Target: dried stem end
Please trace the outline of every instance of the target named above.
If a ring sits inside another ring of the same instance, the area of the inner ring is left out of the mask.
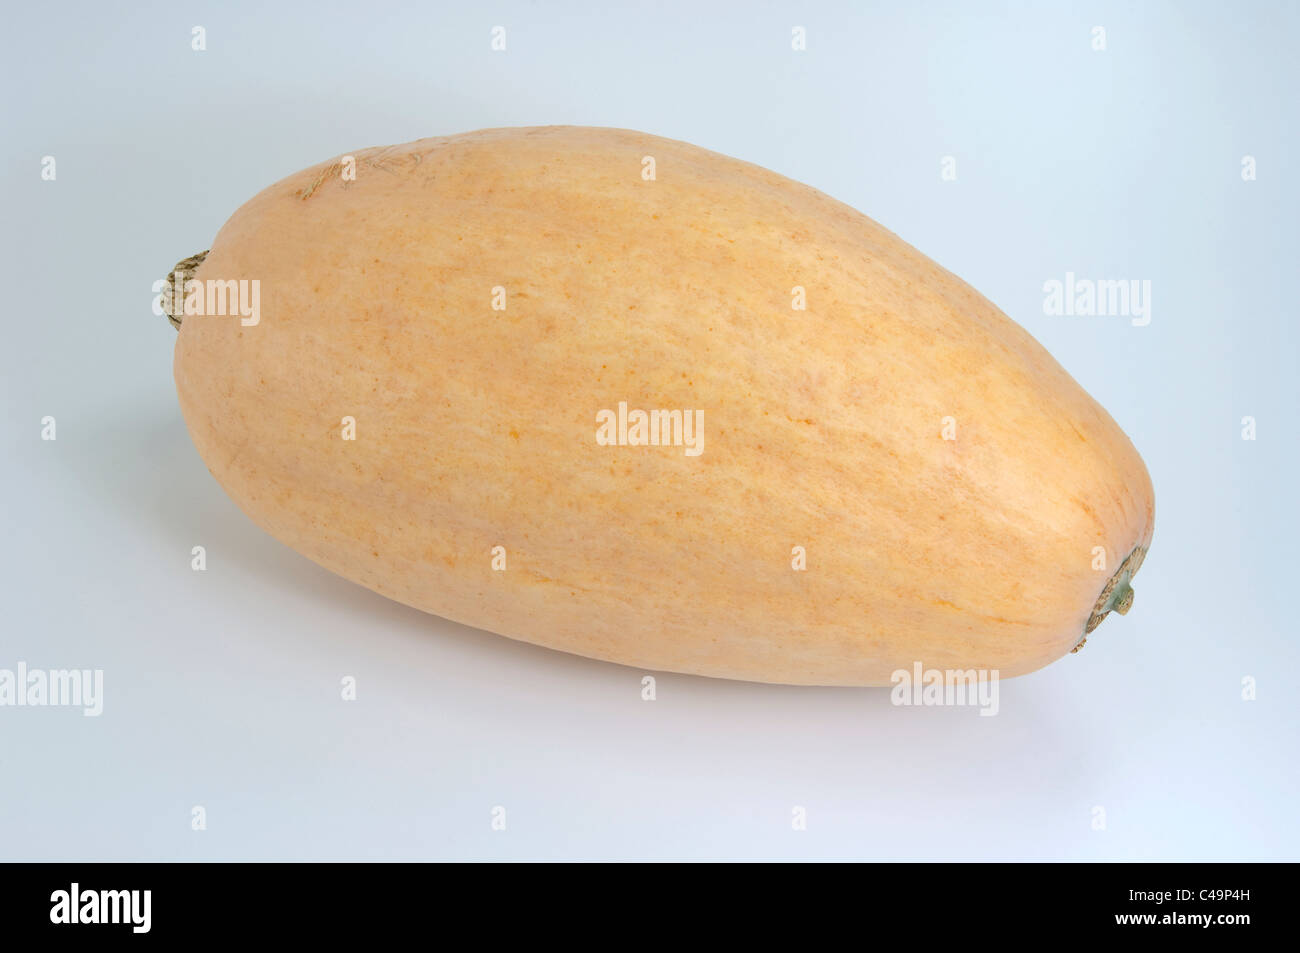
[[[1134,591],[1131,585],[1132,579],[1141,566],[1147,551],[1144,547],[1139,546],[1127,557],[1106,584],[1097,600],[1086,624],[1083,636],[1072,651],[1077,652],[1086,642],[1087,635],[1093,632],[1112,610],[1122,615],[1126,615],[1134,602]]]
[[[162,307],[174,328],[179,332],[182,322],[184,303],[184,282],[195,273],[206,258],[210,250],[206,250],[189,257],[177,263],[167,277],[168,287],[162,294]]]

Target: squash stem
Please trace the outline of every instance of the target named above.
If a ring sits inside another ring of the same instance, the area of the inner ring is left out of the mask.
[[[1087,636],[1095,630],[1109,613],[1113,611],[1124,616],[1132,606],[1135,594],[1131,584],[1132,579],[1140,567],[1146,555],[1146,548],[1139,546],[1133,550],[1107,582],[1097,600],[1086,624],[1084,632],[1071,653],[1078,652],[1086,642]]]
[[[196,272],[206,258],[210,250],[206,250],[179,261],[167,276],[168,288],[162,293],[162,304],[164,312],[175,329],[179,332],[184,311],[184,282]]]
[[[1125,615],[1131,607],[1134,597],[1134,591],[1127,581],[1122,581],[1116,589],[1111,604],[1112,610],[1117,612],[1121,615]]]

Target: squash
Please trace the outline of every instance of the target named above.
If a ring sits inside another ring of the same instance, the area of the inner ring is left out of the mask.
[[[222,227],[207,255],[190,260],[167,306],[180,324],[173,365],[181,410],[198,451],[221,486],[259,527],[332,572],[407,605],[514,639],[645,669],[789,684],[886,686],[904,669],[1029,673],[1073,650],[1110,610],[1125,612],[1154,527],[1153,487],[1137,450],[1113,420],[1028,333],[967,285],[858,211],[773,172],[680,142],[613,128],[540,127],[487,130],[360,152],[295,173],[252,198]],[[212,288],[260,288],[256,311],[212,308]]]

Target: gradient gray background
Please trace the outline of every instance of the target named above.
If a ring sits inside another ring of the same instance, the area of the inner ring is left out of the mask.
[[[26,859],[277,859],[391,858],[1298,859],[1296,625],[1297,411],[1297,7],[1289,3],[637,4],[495,3],[464,10],[427,3],[157,4],[122,12],[86,2],[12,7],[1,39],[4,282],[1,666],[104,668],[107,700],[98,720],[67,709],[0,708],[0,857]],[[795,689],[661,675],[656,703],[640,700],[640,671],[549,652],[429,617],[335,578],[257,530],[223,494],[191,447],[170,377],[174,331],[150,311],[152,281],[209,241],[235,207],[283,175],[349,150],[484,127],[555,123],[622,126],[677,138],[770,167],[859,208],[974,285],[1035,335],[1135,440],[1157,488],[1156,533],[1129,616],[1108,619],[1083,652],[1002,686],[1000,714],[890,707],[887,690]],[[1065,275],[1152,280],[1153,321],[1044,316],[1042,283]],[[358,678],[359,700],[339,701],[341,676]],[[190,571],[192,546],[207,546],[208,572]],[[808,831],[791,831],[791,806],[808,808]],[[793,25],[808,28],[808,51],[790,51]],[[57,157],[57,182],[40,180],[41,156]],[[42,416],[58,418],[58,441],[40,440]],[[495,24],[508,28],[508,51],[489,50]],[[208,831],[190,831],[194,804],[208,809]],[[508,808],[508,830],[489,829],[492,806]],[[940,181],[943,155],[956,156],[958,181]],[[1258,701],[1241,700],[1242,676],[1258,678]],[[1258,441],[1239,438],[1244,415],[1258,418]],[[1092,26],[1106,27],[1109,50],[1091,51]],[[1259,180],[1243,183],[1239,163],[1255,155]],[[193,25],[207,28],[207,51],[190,50]],[[1092,807],[1106,808],[1107,830],[1092,830]]]

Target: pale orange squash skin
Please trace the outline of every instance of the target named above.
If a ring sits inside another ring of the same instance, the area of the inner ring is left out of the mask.
[[[997,669],[1003,677],[1033,671],[1074,648],[1111,570],[1152,536],[1154,493],[1141,457],[1113,420],[1032,337],[966,284],[857,211],[777,174],[679,142],[617,129],[544,127],[490,130],[356,153],[355,182],[329,162],[288,177],[248,201],[222,228],[196,278],[261,280],[261,323],[211,316],[185,318],[175,350],[175,377],[184,417],[201,456],[224,489],[261,528],[331,571],[403,603],[515,639],[648,669],[792,684],[887,685],[896,669]],[[596,411],[628,407],[704,410],[704,450],[597,445]],[[793,286],[806,288],[807,310],[791,310]],[[792,546],[806,547],[807,570],[792,569]],[[492,570],[492,547],[505,547],[507,570]],[[342,440],[342,417],[356,418],[356,440]],[[494,285],[506,288],[506,310],[492,310]],[[656,179],[642,179],[642,157],[655,157]],[[1105,547],[1108,571],[1094,569],[1095,546]],[[956,419],[956,440],[940,436],[946,416]]]

